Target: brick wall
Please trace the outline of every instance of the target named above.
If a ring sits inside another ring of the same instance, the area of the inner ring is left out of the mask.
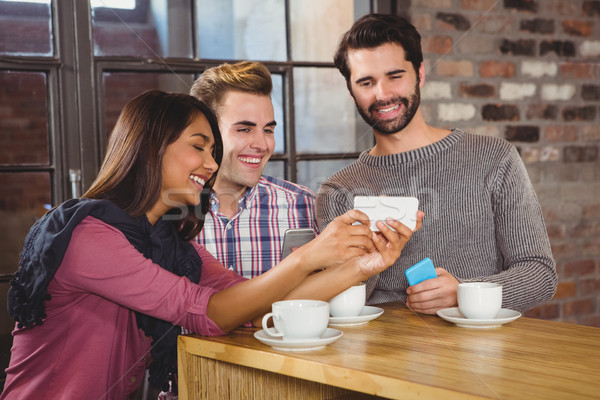
[[[405,11],[422,35],[426,69],[426,82],[423,91],[424,111],[427,121],[435,126],[460,128],[476,133],[501,137],[513,142],[520,152],[536,189],[544,214],[559,275],[559,286],[555,299],[529,312],[529,316],[596,326],[600,326],[600,93],[600,1],[580,0],[413,0]]]

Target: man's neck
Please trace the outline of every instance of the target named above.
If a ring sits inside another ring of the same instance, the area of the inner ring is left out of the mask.
[[[239,208],[239,202],[245,194],[248,188],[247,187],[227,185],[219,181],[218,176],[213,188],[214,193],[219,202],[219,212],[229,218],[233,217],[237,212]]]
[[[419,109],[410,124],[400,131],[390,134],[381,133],[374,129],[374,132],[376,144],[369,153],[372,155],[388,155],[406,152],[427,146],[442,139],[448,135],[450,131],[443,129],[433,127],[426,124]]]

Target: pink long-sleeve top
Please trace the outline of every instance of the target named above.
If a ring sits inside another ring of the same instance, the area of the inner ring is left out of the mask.
[[[163,269],[137,251],[119,230],[89,215],[75,229],[63,260],[47,289],[52,298],[45,303],[47,317],[42,325],[15,330],[11,358],[4,390],[0,399],[91,399],[95,400],[124,399],[142,384],[144,373],[150,359],[151,341],[137,325],[134,310],[165,320],[202,335],[220,335],[225,333],[206,315],[208,300],[213,293],[243,281],[242,277],[226,269],[202,247],[194,244],[203,262],[200,283],[196,284]]]

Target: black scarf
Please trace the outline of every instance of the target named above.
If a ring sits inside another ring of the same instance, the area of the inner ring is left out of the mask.
[[[123,210],[108,200],[72,199],[51,210],[33,225],[26,238],[19,264],[19,268],[8,292],[8,309],[20,328],[42,324],[45,317],[45,301],[51,297],[47,292],[48,285],[61,263],[70,241],[73,230],[87,215],[92,216],[120,230],[138,251],[161,267],[180,276],[185,276],[194,283],[199,283],[202,262],[193,245],[181,239],[174,223],[161,219],[155,226],[151,225],[145,215],[133,219]],[[182,329],[169,322],[136,312],[137,325],[143,329],[146,335],[153,338],[151,354],[154,360],[150,367],[150,384],[162,390],[177,366],[177,337]]]

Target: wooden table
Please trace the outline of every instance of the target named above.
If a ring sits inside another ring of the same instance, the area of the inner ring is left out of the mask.
[[[385,311],[381,317],[362,326],[335,327],[345,332],[340,339],[322,349],[308,352],[289,352],[275,350],[254,338],[253,333],[258,329],[241,328],[223,337],[179,336],[179,399],[295,399],[370,398],[374,395],[386,398],[403,399],[600,399],[600,328],[589,327],[522,317],[501,327],[492,329],[471,329],[458,327],[435,316],[416,315],[400,303],[380,305]]]

